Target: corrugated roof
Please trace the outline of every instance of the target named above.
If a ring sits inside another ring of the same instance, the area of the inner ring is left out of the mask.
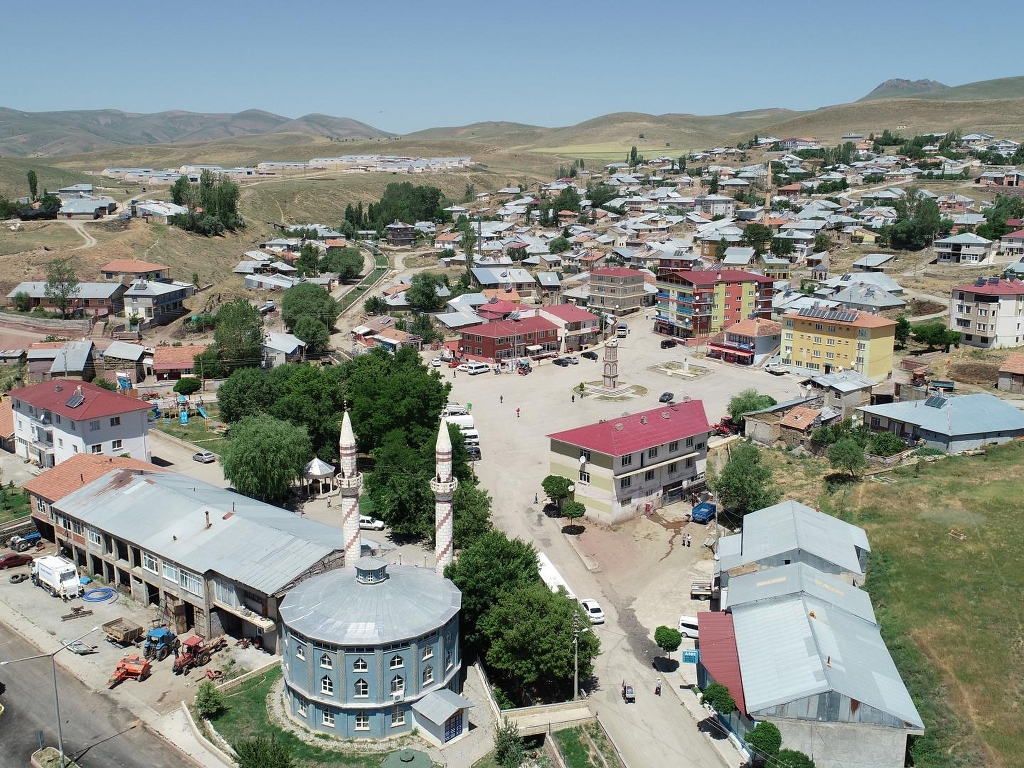
[[[100,267],[100,272],[114,272],[132,274],[145,273],[163,270],[168,270],[169,266],[133,259],[116,259]]]
[[[177,473],[138,473],[128,470],[114,470],[65,497],[56,506],[69,515],[202,575],[212,571],[267,594],[275,594],[329,554],[342,551],[342,531],[281,509]]]
[[[803,563],[790,564],[729,578],[728,605],[731,608],[745,604],[783,599],[795,595],[804,594],[831,604],[867,621],[877,623],[868,593],[841,580]]]
[[[693,400],[688,402],[668,404],[650,410],[547,435],[548,438],[613,456],[619,456],[693,436],[705,436],[710,430],[702,400]]]
[[[697,613],[700,656],[700,662],[717,682],[726,687],[733,698],[739,711],[746,714],[746,705],[732,614],[725,612],[702,611]]]
[[[429,694],[413,704],[414,711],[419,715],[424,717],[431,722],[439,725],[444,723],[453,715],[461,709],[467,709],[474,706],[472,702],[446,688],[442,688]]]
[[[431,568],[387,565],[387,578],[379,583],[357,583],[355,568],[346,568],[329,572],[304,581],[291,590],[280,606],[281,617],[290,628],[308,637],[340,645],[378,645],[414,638],[442,627],[461,608],[461,593],[452,582],[437,575]],[[341,531],[335,531],[339,541]]]
[[[921,400],[860,407],[859,410],[871,415],[878,416],[917,426],[920,430],[953,437],[980,434],[994,435],[999,434],[1007,435],[1024,432],[1024,412],[995,396],[985,393],[965,395],[943,398],[941,403],[934,401],[939,407],[926,404],[932,400]]]
[[[145,347],[121,341],[114,341],[102,352],[103,358],[108,358],[131,361],[139,361],[145,352]]]
[[[775,706],[832,691],[900,719],[910,728],[923,729],[923,722],[882,639],[877,625],[814,598],[803,596],[788,600],[747,604],[733,609],[733,620],[747,710],[754,715]]]
[[[58,352],[50,368],[50,372],[55,374],[84,371],[90,359],[93,346],[93,341],[71,341],[65,343]]]
[[[61,499],[115,469],[130,469],[143,471],[160,472],[164,470],[157,466],[138,459],[80,453],[72,456],[24,484],[24,489],[52,503]]]

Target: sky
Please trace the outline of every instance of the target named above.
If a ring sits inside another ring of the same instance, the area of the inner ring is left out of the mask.
[[[509,121],[549,127],[566,126],[614,112],[718,114],[772,107],[801,110],[858,100],[887,78],[930,79],[951,85],[1024,74],[1018,57],[1005,52],[1007,24],[1024,19],[1019,0],[990,0],[974,9],[952,0],[867,0],[855,3],[826,0],[607,1],[521,0],[291,0],[176,0],[172,2],[94,4],[75,2],[5,4],[0,30],[4,76],[0,84],[0,105],[26,111],[100,109],[150,113],[174,109],[217,113],[260,109],[293,118],[312,113],[349,117],[394,134],[485,121]]]

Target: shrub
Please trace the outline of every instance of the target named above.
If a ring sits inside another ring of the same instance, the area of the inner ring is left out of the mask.
[[[224,695],[211,680],[206,680],[199,685],[195,699],[195,708],[199,715],[205,718],[213,717],[220,713],[225,707]]]
[[[782,736],[777,726],[770,722],[761,721],[747,734],[746,743],[759,754],[770,759],[776,756],[781,748]]]
[[[710,706],[716,711],[724,715],[727,715],[736,710],[735,700],[731,695],[726,687],[718,683],[711,683],[706,687],[701,696],[701,704],[705,704]]]

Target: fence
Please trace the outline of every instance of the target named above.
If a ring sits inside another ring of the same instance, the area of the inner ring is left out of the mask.
[[[17,326],[28,330],[51,331],[61,331],[72,332],[76,334],[91,332],[93,318],[67,320],[52,318],[34,317],[30,314],[23,315],[6,312],[0,312],[0,325]]]

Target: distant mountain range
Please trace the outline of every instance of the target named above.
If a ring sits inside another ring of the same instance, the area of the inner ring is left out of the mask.
[[[364,140],[388,137],[392,134],[351,119],[312,114],[293,119],[259,110],[249,110],[233,114],[211,114],[176,111],[147,114],[128,113],[116,110],[90,110],[43,112],[27,112],[0,107],[0,155],[24,157],[31,156],[56,157],[127,146],[175,143],[197,143],[232,137],[273,133],[295,133],[340,139]]]
[[[948,86],[933,80],[923,79],[913,81],[906,79],[897,78],[887,80],[879,85],[868,94],[858,101],[893,98],[905,98],[950,88]]]

